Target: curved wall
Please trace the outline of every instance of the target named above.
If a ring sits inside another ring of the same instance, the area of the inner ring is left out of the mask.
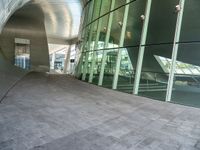
[[[30,1],[31,0],[1,0],[0,3],[0,34],[5,24],[11,15],[18,9],[22,7],[24,7],[22,6]]]
[[[5,56],[1,50],[0,48],[0,80],[1,78],[0,83],[0,102],[2,101],[4,97],[12,86],[14,86],[17,82],[18,81],[24,77],[22,76],[25,76],[28,72],[22,69],[20,69],[17,67],[16,67],[13,65],[8,61],[7,60]]]
[[[15,13],[8,21],[3,30],[1,35],[0,36],[0,45],[4,53],[8,60],[12,64],[14,64],[15,46],[14,44],[15,38],[29,39],[30,41],[30,56],[31,70],[38,70],[45,71],[45,72],[49,70],[49,58],[48,47],[46,31],[45,32],[44,18],[43,13],[41,9],[33,5],[28,5],[15,12]],[[30,12],[30,10],[31,10],[35,11],[35,15],[31,15],[23,12]]]
[[[49,71],[49,56],[47,38],[44,22],[44,15],[42,10],[38,7],[34,5],[26,5],[14,13],[9,19],[5,25],[0,35],[0,47],[1,51],[0,56],[0,79],[1,77],[0,84],[0,99],[3,98],[7,91],[18,81],[25,75],[30,71],[40,71],[45,72]],[[14,66],[15,56],[15,38],[28,39],[30,40],[30,62],[31,66],[30,70],[24,70]],[[29,13],[35,13],[32,15]]]

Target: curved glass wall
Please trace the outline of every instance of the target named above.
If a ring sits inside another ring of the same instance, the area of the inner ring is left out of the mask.
[[[85,16],[80,33],[82,38],[80,43],[77,45],[79,52],[77,75],[78,78],[90,83],[128,93],[133,93],[142,96],[152,98],[157,100],[166,101],[200,107],[200,97],[199,90],[200,80],[199,76],[200,72],[199,58],[200,56],[198,50],[200,48],[199,43],[200,21],[197,19],[199,15],[198,11],[200,8],[199,2],[195,0],[170,0],[166,1],[152,0],[91,0],[84,9]],[[177,52],[177,57],[173,54]],[[175,63],[175,69],[172,68]],[[188,51],[193,52],[188,54]],[[171,87],[171,82],[174,85]],[[180,35],[178,34],[180,30]]]

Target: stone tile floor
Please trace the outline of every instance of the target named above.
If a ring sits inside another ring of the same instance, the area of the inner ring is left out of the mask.
[[[200,109],[167,103],[157,101],[126,94],[94,86],[63,75],[47,75],[39,73],[31,73],[15,86],[8,94],[0,106],[0,150],[200,150]]]

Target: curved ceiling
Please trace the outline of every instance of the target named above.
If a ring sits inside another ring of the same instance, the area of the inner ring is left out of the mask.
[[[80,22],[81,12],[82,8],[80,0],[33,0],[27,5],[38,5],[43,11],[45,19],[45,24],[47,35],[48,37],[57,38],[70,38],[76,36],[78,33]]]
[[[15,14],[27,17],[36,17],[39,19],[43,19],[45,26],[48,39],[49,38],[62,39],[66,40],[67,39],[71,39],[77,36],[79,28],[81,15],[82,8],[86,1],[87,0],[25,0],[8,0],[10,1],[5,1],[5,7],[3,11],[6,13],[11,7],[17,7],[17,8],[13,10],[12,14],[16,15]],[[41,9],[43,13],[43,16],[39,15],[39,11],[38,13],[35,9],[36,7]],[[21,4],[19,6],[24,6],[19,8],[18,5],[14,5],[16,2]],[[6,3],[12,4],[13,1],[13,5],[6,5]],[[3,16],[1,12],[0,14],[2,16]],[[16,13],[13,12],[16,11]]]

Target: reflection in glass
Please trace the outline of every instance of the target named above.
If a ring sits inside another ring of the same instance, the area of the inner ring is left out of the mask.
[[[121,51],[121,57],[120,68],[118,82],[117,90],[124,92],[131,93],[132,93],[133,89],[134,72],[133,66],[129,56],[128,52],[126,48],[122,48],[120,49]]]

